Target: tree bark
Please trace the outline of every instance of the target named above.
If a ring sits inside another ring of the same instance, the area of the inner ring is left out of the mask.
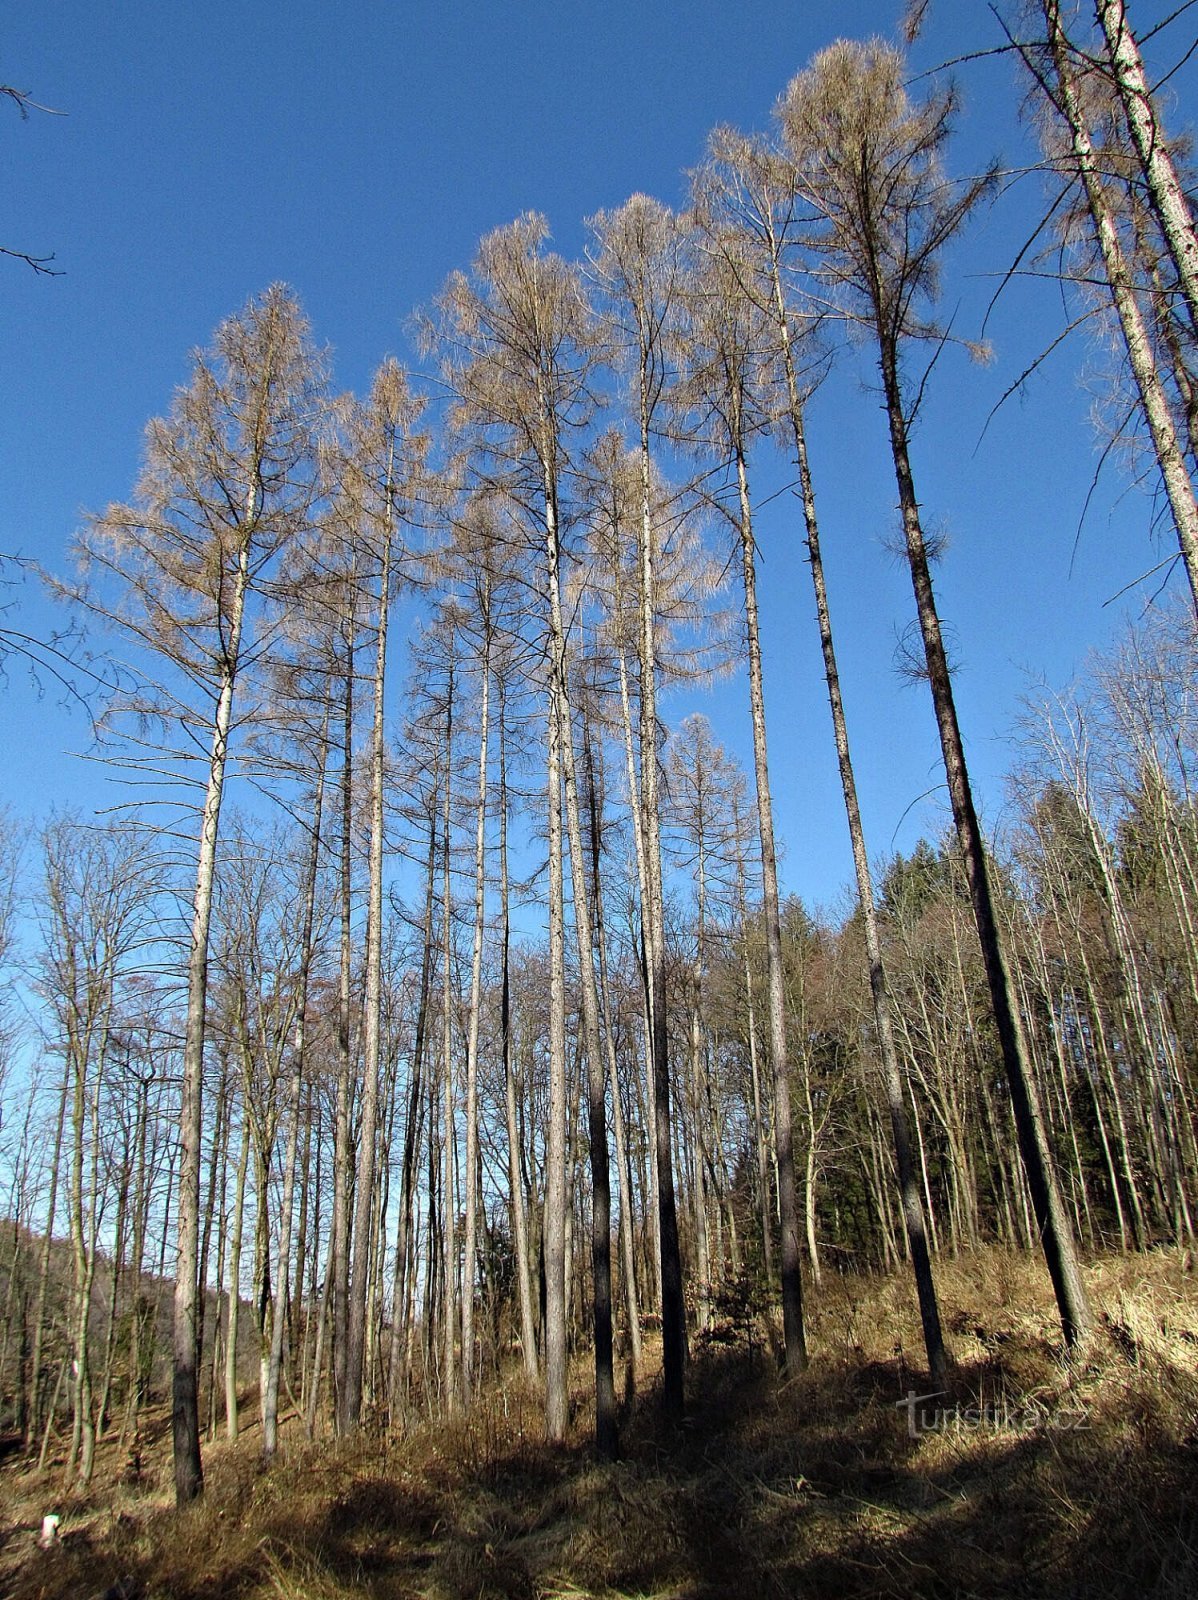
[[[761,846],[763,899],[767,963],[767,991],[779,1194],[781,1291],[783,1318],[783,1361],[791,1375],[807,1365],[801,1282],[801,1250],[791,1108],[780,912],[772,806],[769,782],[761,656],[756,593],[755,552],[743,444],[735,445],[740,513],[739,527],[743,577],[759,833]]]
[[[377,615],[370,759],[370,827],[365,989],[363,1026],[364,1042],[363,1081],[353,1233],[352,1289],[349,1307],[343,1426],[351,1431],[359,1425],[361,1409],[373,1208],[375,1204],[375,1163],[379,1099],[382,992],[382,949],[385,745],[384,699],[392,565],[391,474],[389,470],[386,490],[387,516],[383,532]]]
[[[1177,274],[1178,283],[1187,307],[1191,329],[1198,333],[1198,246],[1193,217],[1168,144],[1159,123],[1136,40],[1127,17],[1124,0],[1095,0],[1095,12],[1107,44],[1112,75],[1125,113],[1129,132],[1143,171],[1153,209]]]
[[[1068,126],[1074,163],[1081,178],[1109,286],[1173,518],[1195,608],[1198,613],[1198,502],[1176,431],[1171,407],[1161,379],[1131,272],[1104,189],[1102,176],[1078,93],[1057,0],[1042,0],[1051,54],[1056,75],[1056,106]],[[1189,246],[1193,249],[1192,226]]]
[[[1037,1223],[1068,1346],[1082,1344],[1090,1331],[1092,1316],[1052,1163],[1040,1102],[1000,941],[986,854],[975,810],[911,469],[896,353],[879,314],[877,333],[880,363],[908,559],[954,819],[961,847],[1001,1051],[1010,1089],[1021,1154]]]
[[[272,1325],[267,1380],[263,1403],[263,1455],[268,1458],[276,1452],[278,1440],[278,1396],[284,1350],[286,1287],[289,1280],[295,1183],[301,1118],[309,980],[313,958],[317,879],[321,844],[324,787],[328,748],[329,705],[327,701],[318,751],[312,810],[311,841],[303,888],[304,914],[288,1113],[289,1117],[275,1281],[277,1301]],[[297,1326],[301,1301],[299,1293],[293,1297],[292,1323]]]
[[[482,956],[485,921],[485,856],[488,778],[488,756],[492,627],[490,579],[485,575],[480,579],[479,616],[483,631],[483,652],[480,667],[480,719],[474,867],[474,918],[466,1063],[466,1161],[467,1183],[465,1201],[462,1302],[462,1389],[467,1405],[471,1402],[476,1374],[474,1368],[474,1308],[477,1249],[478,1165],[479,1153],[478,1106],[478,1052],[482,981]]]
[[[195,1499],[203,1489],[198,1403],[199,1317],[202,1313],[203,1285],[198,1282],[199,1187],[202,1128],[202,1099],[209,942],[218,832],[249,574],[249,552],[257,506],[257,486],[249,491],[246,524],[242,527],[213,730],[194,893],[180,1115],[180,1162],[178,1186],[178,1245],[174,1299],[172,1430],[176,1501],[180,1507]]]

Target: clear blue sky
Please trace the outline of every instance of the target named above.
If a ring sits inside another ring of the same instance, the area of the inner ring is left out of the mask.
[[[4,183],[0,245],[54,255],[65,276],[37,279],[20,263],[0,259],[0,546],[58,566],[81,513],[130,492],[146,418],[162,410],[216,323],[275,279],[292,283],[333,355],[338,384],[361,390],[384,353],[414,362],[403,323],[455,267],[467,266],[480,234],[530,208],[545,212],[563,253],[582,250],[582,218],[641,189],[674,204],[713,124],[763,127],[788,78],[837,35],[894,34],[897,4],[681,3],[365,0],[185,4],[20,0],[6,14],[0,77],[67,115],[19,117],[0,104]],[[943,613],[959,634],[961,715],[988,821],[999,818],[1009,729],[1028,671],[1062,684],[1118,625],[1125,606],[1103,604],[1159,557],[1147,531],[1154,505],[1113,471],[1099,488],[1072,566],[1075,529],[1097,456],[1083,374],[1100,387],[1101,361],[1081,342],[1060,353],[978,441],[993,402],[1062,324],[1061,296],[1048,281],[1015,285],[991,325],[996,361],[983,370],[952,351],[940,362],[914,455],[927,520],[952,535],[939,580]],[[872,851],[906,848],[944,825],[937,752],[926,689],[897,680],[895,640],[913,613],[908,578],[882,546],[896,522],[881,410],[862,356],[849,354],[811,412],[812,451],[849,712]],[[793,507],[783,498],[762,513],[767,701],[786,884],[811,899],[830,900],[851,874],[805,568],[797,561]],[[0,766],[0,798],[36,820],[52,802],[101,805],[96,768],[63,754],[87,745],[86,721],[47,692],[39,702],[13,663],[0,704],[7,758]],[[1041,203],[1034,178],[983,219],[945,267],[945,305],[971,336],[999,273]],[[1014,67],[1003,60],[958,69],[965,109],[951,165],[965,171],[997,153],[1015,166],[1028,158]],[[999,43],[987,7],[939,4],[913,59],[918,68]],[[747,691],[738,679],[665,715],[705,709],[725,742],[748,763]],[[54,621],[30,584],[12,621],[35,632]],[[1174,131],[1194,83],[1175,79]],[[761,499],[777,480],[760,469]]]

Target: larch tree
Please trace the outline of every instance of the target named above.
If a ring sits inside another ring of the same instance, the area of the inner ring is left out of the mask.
[[[718,1244],[724,1166],[719,1149],[720,1122],[712,1082],[712,1022],[708,995],[711,948],[719,942],[717,914],[734,847],[734,808],[743,796],[743,774],[718,743],[706,718],[696,713],[683,719],[671,736],[667,751],[667,816],[673,839],[673,855],[678,865],[689,870],[694,889],[693,958],[690,963],[690,994],[689,1083],[692,1132],[691,1196],[694,1219],[698,1322],[701,1329],[711,1329],[715,1294],[724,1282],[724,1263]]]
[[[879,41],[863,44],[841,41],[826,49],[787,88],[778,109],[786,152],[794,165],[799,195],[814,214],[812,268],[847,316],[868,330],[875,344],[887,417],[907,556],[955,826],[961,847],[999,1042],[1014,1109],[1020,1150],[1066,1340],[1070,1347],[1085,1340],[1091,1325],[1091,1312],[1052,1162],[1040,1099],[1001,936],[992,874],[975,807],[931,572],[931,559],[910,459],[910,433],[924,385],[907,370],[912,351],[922,339],[943,337],[920,313],[936,292],[940,255],[993,185],[991,173],[959,186],[948,181],[941,162],[955,105],[952,93],[931,95],[924,104],[912,104],[904,87],[902,55]]]
[[[767,328],[767,359],[772,361],[780,391],[774,402],[782,430],[792,448],[828,696],[866,948],[874,1022],[894,1142],[903,1209],[932,1383],[943,1390],[947,1380],[945,1351],[928,1245],[926,1223],[911,1146],[902,1075],[896,1050],[871,872],[854,771],[830,609],[813,480],[807,448],[806,407],[821,364],[818,351],[803,374],[803,353],[814,341],[816,315],[812,307],[800,315],[793,303],[790,264],[800,227],[800,206],[792,165],[768,145],[721,128],[711,137],[708,162],[695,177],[697,215],[712,247],[724,261],[732,280],[728,287],[758,309]]]
[[[422,407],[412,394],[404,371],[391,359],[377,371],[367,402],[352,409],[341,473],[341,495],[357,546],[368,554],[376,575],[369,775],[369,869],[363,1033],[363,1082],[355,1196],[344,1400],[340,1409],[344,1426],[357,1427],[361,1409],[373,1208],[377,1205],[375,1162],[381,1063],[385,749],[384,699],[386,680],[389,613],[401,571],[402,548],[397,547],[401,523],[412,518],[411,506],[420,492],[428,437],[415,431]]]
[[[1130,25],[1125,0],[1095,0],[1094,10],[1108,50],[1104,68],[1114,83],[1157,221],[1172,261],[1192,332],[1198,335],[1198,241],[1192,209],[1174,157],[1173,147],[1164,130],[1137,39]]]
[[[298,886],[302,930],[299,944],[295,1012],[287,1102],[287,1125],[274,1286],[275,1299],[266,1380],[262,1399],[263,1455],[268,1458],[276,1452],[278,1439],[278,1400],[283,1361],[294,1214],[294,1201],[302,1110],[307,1012],[311,975],[316,960],[318,887],[329,728],[329,707],[326,700],[325,715],[311,751],[314,766],[306,851]],[[293,1321],[299,1318],[299,1295],[292,1297],[291,1310]]]
[[[549,232],[543,219],[531,214],[483,238],[471,275],[454,274],[439,298],[445,377],[457,399],[452,419],[456,430],[473,444],[476,479],[508,493],[543,548],[542,624],[547,647],[547,815],[549,850],[550,1047],[551,1080],[545,1239],[546,1303],[546,1428],[550,1439],[564,1438],[567,1421],[567,1109],[564,809],[574,885],[574,912],[583,992],[584,1040],[588,1070],[593,1192],[592,1254],[598,1443],[605,1452],[614,1449],[615,1410],[610,1317],[610,1243],[605,1198],[607,1186],[606,1124],[601,1109],[604,1079],[574,756],[566,609],[563,601],[570,443],[590,415],[594,342],[578,272],[544,246]]]
[[[1129,203],[1119,184],[1111,184],[1087,105],[1087,84],[1094,81],[1087,56],[1073,45],[1067,33],[1059,0],[1039,0],[1038,8],[1047,32],[1042,46],[1020,45],[1021,56],[1062,126],[1069,150],[1060,163],[1081,185],[1112,306],[1117,319],[1142,414],[1165,491],[1196,613],[1198,609],[1198,501],[1162,365],[1155,349],[1150,315],[1132,251],[1124,241],[1122,225]],[[1151,147],[1148,115],[1151,104],[1131,58],[1130,34],[1109,4],[1098,6],[1114,50],[1112,65],[1121,100],[1129,121],[1133,147],[1144,163],[1154,215],[1177,270],[1187,311],[1187,342],[1193,341],[1197,303],[1194,272],[1197,254],[1192,219],[1184,226],[1184,199],[1167,180],[1165,166],[1172,170],[1162,141]],[[1192,381],[1192,372],[1182,375],[1182,382]]]
[[[594,270],[605,301],[605,334],[627,384],[635,434],[639,484],[634,601],[636,609],[636,654],[639,664],[639,808],[633,826],[641,831],[637,862],[641,873],[642,928],[645,948],[647,1015],[651,1052],[663,1348],[663,1399],[667,1416],[678,1420],[683,1412],[687,1342],[672,1152],[664,894],[660,826],[658,726],[657,702],[660,529],[656,526],[652,445],[653,431],[669,383],[668,346],[670,327],[678,316],[686,263],[686,230],[680,219],[646,195],[635,195],[615,212],[597,214],[588,223],[595,237]]]
[[[219,326],[210,350],[194,356],[191,379],[176,395],[169,414],[148,426],[144,466],[131,503],[112,505],[78,537],[78,556],[87,584],[80,597],[161,666],[161,677],[123,709],[156,717],[179,738],[167,763],[182,763],[202,749],[197,787],[202,794],[190,939],[181,1102],[172,1418],[176,1497],[181,1506],[201,1494],[203,1484],[198,1417],[199,1208],[203,1081],[209,943],[218,834],[238,689],[270,641],[255,602],[281,553],[308,522],[314,492],[313,445],[325,377],[297,300],[287,288],[276,285]],[[142,756],[142,770],[156,771],[156,757]]]
[[[750,444],[767,422],[766,319],[752,300],[738,292],[739,273],[725,253],[710,255],[688,286],[689,316],[678,347],[688,372],[678,400],[695,432],[727,465],[732,484],[730,509],[717,499],[733,530],[741,571],[744,614],[744,639],[748,668],[767,962],[767,997],[780,1215],[780,1271],[783,1320],[783,1361],[791,1374],[807,1364],[802,1298],[800,1233],[792,1124],[791,1091],[776,845],[769,771],[763,673],[757,590],[758,556],[754,533],[748,469]]]

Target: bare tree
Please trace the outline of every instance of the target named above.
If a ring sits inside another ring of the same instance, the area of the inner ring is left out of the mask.
[[[1196,612],[1198,608],[1198,502],[1150,329],[1132,259],[1120,235],[1120,204],[1113,195],[1090,124],[1085,91],[1087,67],[1066,33],[1058,0],[1039,0],[1047,37],[1041,49],[1020,45],[1021,56],[1064,127],[1068,141],[1067,170],[1080,181],[1142,411],[1171,512]],[[1114,44],[1113,72],[1129,119],[1134,147],[1146,165],[1152,199],[1169,251],[1180,271],[1191,319],[1198,305],[1194,274],[1198,250],[1183,198],[1166,179],[1167,158],[1161,142],[1150,143],[1150,105],[1130,54],[1132,42],[1122,19],[1122,8],[1100,3],[1098,10]]]
[[[353,412],[341,476],[341,501],[351,519],[352,536],[376,563],[378,588],[375,615],[375,654],[370,752],[369,878],[366,943],[363,1086],[353,1233],[353,1252],[344,1399],[340,1409],[344,1425],[355,1427],[360,1417],[373,1208],[379,1202],[375,1190],[375,1154],[381,1061],[384,827],[384,711],[389,613],[403,550],[395,549],[399,526],[418,491],[428,439],[414,432],[421,408],[412,395],[405,374],[395,361],[387,361],[376,374],[368,402]]]
[[[652,1048],[652,1081],[663,1344],[663,1401],[668,1418],[682,1417],[687,1343],[672,1153],[664,895],[661,848],[657,703],[660,529],[656,527],[651,437],[669,379],[668,346],[670,328],[677,315],[686,262],[686,230],[677,217],[648,196],[635,195],[616,212],[598,214],[589,222],[597,243],[594,266],[607,303],[607,335],[628,383],[637,443],[638,495],[635,645],[639,668],[639,807],[634,826],[639,830],[638,863],[642,877],[642,926],[645,948],[647,1024]]]
[[[800,193],[817,218],[818,245],[814,268],[848,314],[868,329],[876,344],[908,559],[953,814],[963,856],[999,1040],[1015,1112],[1021,1152],[1067,1344],[1084,1341],[1092,1322],[1089,1306],[1052,1163],[1039,1097],[1000,935],[987,855],[977,817],[931,575],[930,556],[910,461],[909,437],[923,387],[903,369],[911,347],[938,331],[921,319],[920,304],[935,292],[940,254],[993,184],[990,173],[958,187],[947,180],[941,164],[955,102],[951,93],[934,95],[921,105],[911,104],[904,87],[902,56],[878,41],[867,45],[839,42],[823,52],[791,83],[778,108],[787,150],[795,166]]]
[[[74,819],[54,823],[44,834],[46,906],[42,984],[58,1025],[57,1045],[67,1064],[70,1087],[67,1204],[74,1269],[74,1298],[71,1312],[74,1428],[69,1460],[82,1486],[90,1482],[95,1456],[97,1421],[90,1329],[100,1221],[104,1210],[104,1152],[111,1089],[113,1041],[116,1032],[121,982],[127,979],[130,959],[145,940],[159,884],[154,855],[146,849],[147,840],[128,828],[90,829]]]
[[[812,475],[808,458],[805,409],[820,365],[817,358],[805,383],[800,367],[803,345],[812,343],[816,314],[813,308],[798,316],[790,303],[788,266],[800,220],[793,168],[770,147],[721,129],[712,137],[709,162],[696,181],[699,215],[732,280],[727,286],[756,306],[771,331],[769,352],[783,388],[774,405],[783,415],[793,449],[833,731],[864,930],[874,1018],[893,1135],[907,1231],[932,1382],[941,1390],[946,1384],[946,1360],[927,1240],[926,1224],[911,1152],[901,1074],[895,1045],[867,847],[860,811],[832,625]]]
[[[266,583],[273,561],[305,525],[313,498],[312,443],[323,378],[300,307],[288,289],[276,285],[218,328],[211,352],[195,355],[191,381],[177,396],[168,416],[149,424],[145,465],[130,505],[114,505],[92,521],[77,543],[81,565],[92,583],[81,597],[163,665],[163,677],[126,709],[178,726],[187,741],[207,745],[188,966],[188,1000],[180,1116],[179,1243],[176,1275],[173,1425],[176,1496],[181,1505],[202,1491],[197,1393],[199,1180],[208,953],[217,842],[236,692],[243,675],[260,657],[269,635],[255,632],[250,600]],[[139,757],[133,764],[153,774],[155,757]],[[107,599],[109,581],[118,593]]]
[[[690,285],[691,312],[681,346],[690,371],[682,397],[701,436],[711,441],[734,482],[732,509],[727,512],[740,558],[750,698],[767,957],[767,995],[781,1230],[780,1260],[783,1321],[783,1360],[792,1374],[807,1364],[801,1282],[801,1254],[790,1095],[791,1081],[786,1024],[777,856],[769,775],[763,674],[757,595],[757,557],[748,474],[748,455],[753,437],[765,424],[762,362],[766,321],[754,302],[738,292],[738,273],[725,255],[713,255]]]
[[[457,400],[452,422],[474,447],[477,474],[509,493],[543,545],[543,624],[548,647],[546,804],[549,846],[550,1080],[545,1246],[546,1300],[546,1429],[551,1440],[564,1438],[567,1422],[567,1103],[563,784],[575,874],[585,873],[580,848],[574,845],[578,827],[577,787],[574,779],[565,618],[562,601],[569,440],[589,414],[592,341],[579,276],[561,258],[543,249],[548,230],[542,218],[529,215],[482,240],[471,276],[455,273],[440,296],[443,369]],[[595,1223],[593,1242],[596,1310],[596,1375],[600,1444],[614,1419],[614,1390],[611,1383],[610,1288],[601,1283],[610,1249]],[[597,1023],[584,974],[590,954],[584,890],[574,901],[586,1005],[588,1061],[598,1056]],[[602,1323],[604,1301],[608,1307],[606,1340]],[[596,1176],[601,1152],[592,1150]]]

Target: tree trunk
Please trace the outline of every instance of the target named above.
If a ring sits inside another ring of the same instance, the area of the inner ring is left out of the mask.
[[[687,1338],[673,1168],[667,1002],[664,897],[662,873],[656,694],[656,626],[657,588],[649,456],[649,399],[643,362],[640,379],[640,433],[641,513],[639,537],[640,594],[640,774],[647,898],[642,907],[652,1068],[655,1165],[657,1191],[663,1349],[663,1408],[668,1421],[679,1422],[683,1415]]]
[[[485,920],[485,864],[490,688],[490,660],[492,637],[491,596],[489,576],[480,578],[479,617],[483,630],[483,651],[480,669],[480,720],[474,868],[474,917],[470,996],[467,1031],[466,1074],[466,1180],[462,1299],[462,1389],[467,1405],[471,1402],[476,1374],[474,1368],[474,1307],[477,1249],[478,1164],[479,1154],[478,1110],[478,1051],[482,980],[482,957]]]
[[[43,1387],[41,1370],[46,1316],[46,1307],[63,1135],[71,1072],[69,1057],[64,1059],[63,1079],[59,1099],[50,1169],[50,1181],[45,1229],[39,1254],[38,1286],[33,1335],[31,1372],[32,1400],[28,1413],[25,1440],[26,1451],[31,1450],[39,1432],[42,1420],[42,1402]]]
[[[452,1415],[458,1408],[457,1340],[458,1318],[457,1295],[457,1219],[455,1094],[453,1056],[453,958],[451,864],[451,810],[453,766],[454,666],[451,642],[446,704],[445,787],[443,800],[442,985],[442,1060],[444,1119],[442,1153],[442,1216],[443,1220],[442,1315],[443,1383],[447,1411]]]
[[[364,1042],[363,1081],[353,1233],[352,1289],[347,1326],[348,1346],[345,1372],[346,1391],[342,1421],[344,1431],[358,1427],[361,1409],[373,1208],[380,1068],[384,818],[384,701],[391,580],[392,530],[389,519],[383,535],[377,618],[371,742],[369,877],[366,940],[366,971],[363,1026]]]
[[[429,839],[426,872],[420,984],[415,1031],[411,1055],[401,1181],[400,1210],[392,1307],[393,1334],[389,1380],[389,1409],[393,1427],[399,1413],[401,1388],[407,1376],[405,1341],[400,1339],[400,1329],[408,1330],[407,1304],[410,1285],[409,1258],[415,1243],[414,1202],[417,1180],[417,1154],[423,1111],[423,1076],[432,979],[438,774],[434,773],[428,812]]]
[[[589,722],[584,727],[584,757],[589,808],[589,839],[591,851],[591,893],[593,900],[599,969],[598,974],[602,1029],[607,1048],[607,1067],[613,1101],[613,1118],[620,1197],[620,1240],[634,1384],[639,1380],[643,1358],[635,1264],[634,1219],[634,1195],[617,1065],[617,1059],[609,1009],[609,988],[606,933],[600,864],[601,852],[600,803]]]
[[[567,1364],[566,1240],[567,1172],[566,1159],[567,1113],[564,937],[564,896],[561,809],[561,725],[554,700],[547,708],[547,815],[549,854],[549,962],[550,984],[549,1031],[550,1072],[544,1228],[546,1412],[546,1435],[551,1442],[564,1441],[568,1422]]]
[[[755,773],[761,853],[767,964],[767,988],[781,1228],[780,1266],[783,1321],[783,1358],[786,1370],[792,1374],[807,1366],[807,1355],[803,1319],[800,1234],[792,1126],[779,897],[772,806],[769,783],[761,657],[756,594],[755,553],[743,446],[737,441],[736,452],[740,514],[739,526],[744,590]]]
[[[881,369],[906,546],[953,814],[962,853],[1005,1068],[1009,1085],[1024,1168],[1067,1345],[1082,1344],[1091,1328],[1091,1312],[1053,1168],[1038,1094],[1000,942],[987,860],[972,795],[908,453],[907,426],[902,404],[896,351],[879,316],[877,331]]]
[[[232,1227],[229,1250],[225,1354],[225,1408],[226,1436],[231,1441],[237,1440],[239,1429],[239,1407],[237,1377],[238,1337],[240,1306],[240,1272],[245,1198],[251,1137],[248,1102],[243,1108],[242,1136],[236,1176]]]
[[[926,1225],[905,1111],[903,1083],[891,1022],[891,1012],[869,861],[854,773],[832,629],[812,477],[807,454],[805,425],[783,292],[780,265],[775,247],[770,256],[770,276],[775,320],[783,356],[789,412],[826,684],[864,932],[874,1020],[896,1155],[903,1212],[915,1280],[932,1386],[942,1391],[947,1385],[947,1362],[928,1245]]]
[[[1096,0],[1095,13],[1107,43],[1112,74],[1123,107],[1133,144],[1142,167],[1153,210],[1175,268],[1192,330],[1198,333],[1198,247],[1193,218],[1166,139],[1159,124],[1136,39],[1127,18],[1124,0]]]
[[[1172,411],[1156,363],[1149,332],[1139,305],[1135,284],[1104,189],[1104,183],[1079,97],[1057,0],[1042,0],[1049,45],[1056,76],[1056,106],[1069,128],[1073,158],[1084,188],[1108,282],[1173,517],[1195,608],[1198,612],[1198,503],[1176,432]],[[1192,226],[1189,244],[1193,251]]]
[[[350,1238],[353,1147],[351,1112],[353,1098],[352,995],[353,764],[356,639],[352,593],[340,623],[346,651],[342,712],[340,878],[340,947],[337,1019],[337,1049],[338,1071],[335,1122],[333,1212],[331,1224],[329,1270],[331,1278],[333,1416],[335,1431],[341,1435],[351,1427],[348,1402]]]
[[[203,1489],[198,1402],[198,1316],[202,1314],[203,1285],[198,1282],[199,1187],[202,1128],[202,1097],[209,940],[218,833],[249,571],[249,549],[256,512],[256,488],[250,488],[246,524],[242,529],[235,583],[228,616],[226,648],[215,715],[194,893],[180,1115],[180,1164],[178,1186],[178,1247],[174,1296],[172,1431],[176,1501],[180,1507],[195,1499]]]
[[[288,1113],[289,1117],[275,1282],[277,1300],[272,1326],[267,1379],[263,1400],[263,1455],[268,1458],[276,1452],[278,1439],[278,1396],[284,1348],[286,1287],[289,1279],[294,1193],[300,1129],[309,980],[313,957],[317,878],[320,855],[324,786],[328,747],[329,707],[327,701],[318,751],[311,824],[311,843],[304,883],[304,918]],[[296,1293],[292,1307],[293,1323],[297,1323],[301,1297]]]
[[[515,1251],[523,1365],[528,1381],[535,1384],[539,1376],[530,1267],[525,1188],[522,1175],[512,1041],[510,975],[510,896],[508,858],[508,802],[506,744],[506,700],[504,679],[499,677],[499,833],[502,940],[501,1024],[508,1159],[509,1197]]]

